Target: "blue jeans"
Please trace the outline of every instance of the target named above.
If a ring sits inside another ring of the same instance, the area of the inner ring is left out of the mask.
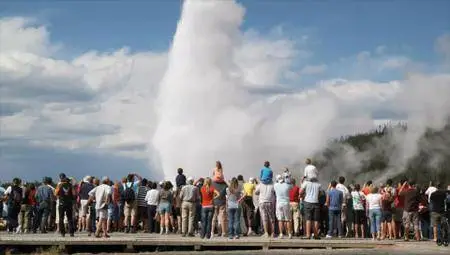
[[[370,209],[369,211],[370,225],[371,233],[376,233],[381,232],[381,218],[382,212],[381,214],[381,209]]]
[[[211,232],[212,220],[214,212],[214,208],[212,207],[203,207],[201,211],[201,220],[202,224],[201,233],[201,238],[203,238],[205,237],[209,239],[211,236]]]
[[[238,236],[239,236],[240,232],[240,215],[241,209],[239,208],[229,208],[228,211],[228,231],[229,237]]]
[[[328,223],[329,221],[328,235],[333,236],[333,233],[336,228],[339,236],[342,236],[343,234],[343,230],[341,224],[341,210],[329,210],[328,213]]]

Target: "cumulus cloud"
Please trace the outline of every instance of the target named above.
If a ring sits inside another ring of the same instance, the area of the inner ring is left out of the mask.
[[[389,108],[390,112],[402,112],[420,119],[429,118],[429,111],[441,111],[433,119],[426,119],[426,126],[440,127],[439,121],[447,114],[443,97],[447,92],[448,76],[414,76],[404,80],[395,80],[382,83],[370,80],[372,72],[405,68],[410,61],[406,56],[387,56],[382,49],[376,49],[377,56],[370,52],[364,52],[345,59],[340,64],[343,68],[333,79],[323,80],[307,89],[301,88],[285,91],[286,82],[295,82],[300,75],[324,73],[337,68],[326,64],[315,66],[306,64],[300,73],[293,63],[300,59],[305,62],[310,55],[303,43],[287,38],[279,28],[276,35],[267,36],[254,30],[242,32],[240,28],[246,9],[232,1],[214,1],[198,3],[186,2],[170,52],[132,52],[126,47],[110,52],[92,50],[68,60],[58,59],[55,52],[64,50],[64,46],[51,43],[48,28],[31,19],[18,17],[0,19],[0,78],[1,110],[0,167],[6,169],[5,179],[15,174],[35,178],[45,174],[55,174],[64,169],[78,175],[109,171],[109,175],[121,176],[128,171],[137,171],[154,178],[170,177],[176,168],[181,166],[196,176],[209,174],[215,160],[223,160],[227,176],[243,173],[254,174],[263,160],[272,160],[275,167],[293,165],[325,146],[329,138],[374,128],[373,112]],[[440,87],[439,93],[423,91],[425,83],[432,92],[435,86]],[[345,67],[357,76],[343,76]],[[412,99],[420,101],[418,105],[411,103]]]

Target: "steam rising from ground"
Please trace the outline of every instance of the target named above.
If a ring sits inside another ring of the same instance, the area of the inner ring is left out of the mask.
[[[244,15],[244,8],[233,1],[193,1],[186,0],[184,4],[182,13],[169,55],[168,67],[160,86],[156,106],[158,124],[151,144],[157,152],[165,177],[172,177],[178,167],[183,167],[189,174],[196,177],[209,176],[216,160],[221,160],[224,166],[226,178],[242,174],[247,177],[256,175],[263,161],[270,160],[276,170],[284,166],[299,166],[303,159],[324,148],[330,138],[373,128],[373,120],[367,109],[358,109],[358,102],[353,100],[352,93],[349,87],[326,84],[317,89],[305,90],[292,94],[274,95],[255,92],[249,89],[249,85],[241,75],[242,71],[235,61],[235,49],[240,43],[242,34],[240,28]],[[393,154],[390,175],[400,171],[407,160],[416,153],[418,140],[427,127],[441,128],[450,111],[448,74],[434,77],[412,76],[405,82],[385,84],[390,88],[392,93],[380,95],[386,102],[390,102],[394,108],[407,114],[410,122],[416,126],[405,134],[395,136],[394,142],[400,145]],[[336,167],[347,173],[356,168],[362,155],[349,151]],[[348,90],[348,93],[335,93],[340,89]]]

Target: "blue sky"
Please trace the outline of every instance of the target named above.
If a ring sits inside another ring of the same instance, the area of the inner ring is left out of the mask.
[[[252,28],[266,34],[277,25],[282,25],[291,37],[299,37],[306,34],[313,40],[314,61],[318,63],[334,61],[360,51],[371,50],[381,45],[387,46],[391,52],[405,53],[417,60],[429,62],[436,60],[433,44],[437,37],[450,30],[450,1],[441,0],[421,1],[398,0],[394,1],[302,1],[242,0],[246,13],[243,29]],[[5,16],[21,15],[38,17],[41,22],[48,22],[51,26],[51,39],[56,42],[62,42],[76,53],[90,49],[109,50],[129,46],[133,51],[148,50],[166,50],[170,44],[180,12],[180,1],[173,0],[145,1],[4,1],[0,3],[0,15]]]
[[[173,39],[181,9],[179,0],[99,1],[24,1],[0,0],[0,25],[11,30],[1,34],[0,49],[7,45],[0,55],[6,64],[0,63],[0,123],[2,130],[0,141],[0,169],[7,169],[6,176],[10,178],[15,175],[40,178],[42,171],[54,175],[61,171],[84,174],[100,169],[99,174],[117,173],[114,177],[123,176],[123,168],[160,177],[162,173],[150,168],[147,147],[157,124],[153,105],[167,62],[166,54]],[[400,107],[393,111],[399,90],[395,82],[404,79],[407,72],[420,70],[428,75],[443,71],[448,73],[448,65],[443,64],[446,56],[450,61],[450,35],[450,17],[450,1],[440,0],[303,1],[289,0],[238,0],[246,9],[242,31],[257,31],[258,36],[235,46],[236,53],[250,65],[241,67],[245,74],[264,82],[263,98],[282,91],[302,92],[306,89],[315,89],[324,81],[330,87],[317,98],[327,98],[330,92],[336,94],[336,105],[345,108],[330,120],[330,127],[340,127],[340,120],[353,116],[381,119],[388,118],[402,118],[415,109],[410,105]],[[36,25],[20,21],[8,22],[10,17],[35,18]],[[54,54],[47,54],[47,47],[60,44],[64,46]],[[438,38],[442,38],[442,53],[437,53],[435,45]],[[354,121],[350,128],[368,128]],[[128,47],[130,52],[116,52],[123,47]],[[286,107],[292,116],[300,114]],[[311,125],[320,131],[321,123]],[[287,87],[270,87],[271,83]],[[134,69],[126,69],[131,61]],[[298,50],[308,54],[295,55]],[[284,57],[292,62],[284,64]],[[349,128],[342,132],[355,132]],[[321,113],[325,115],[332,111],[327,110]]]

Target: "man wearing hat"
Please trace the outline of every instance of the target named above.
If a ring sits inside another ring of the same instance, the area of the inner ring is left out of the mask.
[[[59,200],[59,229],[62,237],[66,236],[65,235],[66,231],[64,224],[64,216],[65,214],[68,220],[68,225],[70,236],[74,236],[73,208],[74,198],[75,200],[75,194],[74,189],[70,181],[63,172],[59,175],[60,181],[57,186],[55,190],[55,195]]]

